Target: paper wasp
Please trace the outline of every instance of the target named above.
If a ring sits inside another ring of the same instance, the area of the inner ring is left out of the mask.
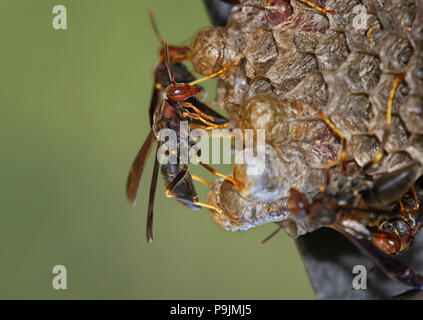
[[[423,225],[423,215],[420,209],[420,199],[423,195],[420,187],[416,193],[416,187],[412,183],[410,190],[412,191],[406,193],[397,203],[390,213],[378,221],[377,225],[377,229],[372,231],[372,242],[376,247],[387,254],[392,255],[407,252],[411,246],[417,233]],[[411,166],[408,170],[404,170],[391,180],[387,188],[401,189],[401,181],[397,184],[395,180],[402,180],[413,179],[416,169]],[[392,192],[387,191],[385,198],[391,197]],[[377,187],[383,186],[383,180]]]
[[[297,216],[303,216],[310,223],[320,227],[325,226],[336,230],[345,236],[366,255],[370,257],[379,267],[383,271],[391,278],[423,290],[423,277],[394,258],[392,254],[408,251],[413,241],[415,235],[422,226],[423,211],[420,204],[423,199],[423,194],[414,194],[413,200],[407,197],[405,205],[395,206],[395,202],[402,203],[403,195],[401,188],[393,188],[394,184],[405,185],[410,189],[421,174],[421,170],[418,165],[412,165],[390,175],[389,179],[383,177],[378,180],[371,189],[366,189],[359,192],[352,190],[348,193],[343,192],[331,193],[326,190],[318,193],[310,203],[306,195],[295,189],[291,189],[288,204],[291,213]],[[376,201],[365,202],[369,199],[369,194],[377,195],[379,199],[376,208],[371,206]],[[383,202],[385,207],[380,206]],[[384,189],[384,193],[379,192]]]
[[[196,80],[182,62],[190,59],[189,47],[169,47],[167,43],[162,40],[159,34],[151,12],[150,13],[153,27],[159,39],[163,45],[159,58],[159,62],[155,70],[155,84],[149,112],[151,129],[132,165],[127,182],[127,196],[130,203],[135,204],[135,202],[144,168],[148,160],[154,141],[159,140],[159,133],[161,129],[172,129],[179,137],[180,131],[180,123],[185,120],[191,128],[199,128],[207,130],[224,128],[229,125],[228,120],[200,101],[196,97],[203,90],[195,84],[219,75],[229,69],[231,65],[201,79]],[[161,172],[165,183],[167,187],[165,192],[167,196],[175,199],[188,208],[198,210],[202,207],[206,207],[219,211],[219,209],[205,203],[199,202],[187,164],[179,165],[179,157],[177,164],[168,163],[161,165]],[[152,242],[153,236],[153,210],[157,179],[160,164],[157,157],[160,146],[160,141],[157,146],[151,183],[147,217],[147,242]],[[233,179],[217,172],[212,167],[200,162],[205,168],[215,174],[234,182]]]
[[[306,195],[293,188],[289,191],[288,207],[294,219],[303,220],[312,229],[327,227],[334,229],[345,236],[365,254],[375,261],[378,266],[391,278],[423,290],[423,277],[394,258],[392,255],[407,252],[410,248],[417,233],[423,225],[423,209],[421,205],[423,198],[423,191],[421,187],[423,171],[420,163],[416,162],[401,169],[390,173],[386,173],[374,181],[371,187],[359,182],[363,180],[364,170],[355,178],[342,177],[334,187],[336,191],[330,190],[329,166],[340,162],[345,173],[347,159],[346,144],[346,138],[323,112],[319,112],[320,118],[341,138],[342,150],[339,158],[325,163],[326,184],[310,201]],[[401,73],[395,80],[390,92],[387,107],[385,127],[381,144],[383,149],[365,167],[378,163],[384,155],[383,150],[391,128],[391,114],[393,99],[399,83],[405,77],[405,73]],[[280,227],[262,242],[268,241],[282,227]],[[415,189],[418,184],[418,193]]]
[[[410,249],[416,234],[423,224],[423,211],[420,204],[423,199],[421,191],[417,195],[414,184],[422,177],[423,170],[418,162],[396,171],[385,174],[375,180],[371,188],[363,188],[359,190],[351,186],[347,192],[343,191],[339,187],[337,193],[331,193],[326,189],[330,182],[328,166],[340,161],[345,172],[347,158],[345,137],[330,119],[321,112],[319,114],[323,120],[340,138],[342,142],[342,150],[340,158],[325,164],[326,178],[326,187],[321,188],[321,192],[314,196],[310,204],[307,197],[295,189],[291,189],[288,203],[292,214],[303,214],[316,225],[330,227],[343,234],[365,254],[374,260],[379,267],[391,278],[423,290],[423,277],[407,267],[390,255],[406,252]],[[381,143],[381,151],[365,167],[378,163],[384,155],[383,151],[391,128],[391,116],[393,100],[399,84],[405,77],[405,73],[401,73],[396,78],[391,89],[387,105],[386,120],[384,131]],[[411,189],[412,197],[408,195]]]

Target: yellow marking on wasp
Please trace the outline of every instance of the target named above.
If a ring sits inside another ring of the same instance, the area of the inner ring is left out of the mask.
[[[203,118],[207,119],[211,121],[214,121],[215,119],[215,117],[208,115],[204,113],[196,107],[191,103],[182,101],[178,103],[184,106],[192,109]]]
[[[199,115],[194,113],[187,112],[183,112],[182,115],[184,117],[188,116],[190,118],[198,120],[202,122],[208,126],[206,129],[221,129],[225,128],[229,126],[229,122],[221,125],[214,124],[204,119]]]

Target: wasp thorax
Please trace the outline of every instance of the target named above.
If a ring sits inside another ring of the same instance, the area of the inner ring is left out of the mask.
[[[188,84],[182,84],[176,83],[171,85],[166,88],[166,95],[168,99],[176,101],[182,101],[187,99],[198,94],[201,90],[200,88],[192,86]]]

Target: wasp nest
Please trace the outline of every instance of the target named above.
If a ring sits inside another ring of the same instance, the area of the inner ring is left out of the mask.
[[[312,2],[321,7],[335,11],[334,15],[321,13],[298,0],[242,0],[242,5],[234,7],[226,27],[203,28],[192,41],[192,59],[197,72],[209,74],[233,62],[238,63],[219,82],[218,101],[228,111],[232,127],[243,129],[266,129],[266,169],[262,176],[245,175],[245,166],[234,165],[233,176],[244,183],[244,190],[239,190],[228,181],[215,180],[208,194],[208,200],[222,209],[224,214],[211,212],[212,218],[227,230],[244,230],[267,222],[281,221],[290,235],[295,237],[308,231],[307,226],[301,226],[298,221],[291,221],[286,205],[289,188],[293,187],[309,195],[317,192],[325,182],[324,164],[339,157],[341,143],[334,131],[326,125],[318,113],[320,109],[347,138],[347,176],[360,176],[369,185],[378,177],[416,162],[423,166],[423,0],[386,1],[368,0],[316,0]],[[395,80],[405,71],[406,75],[397,88],[392,109],[392,128],[386,143],[382,145],[388,99]],[[331,181],[334,185],[344,174],[337,164],[330,168]],[[381,161],[365,168],[365,175],[359,171],[376,156],[383,146],[385,154]]]

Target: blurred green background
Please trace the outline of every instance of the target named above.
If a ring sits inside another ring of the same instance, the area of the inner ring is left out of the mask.
[[[163,195],[164,188],[160,177],[155,210],[155,240],[151,246],[145,242],[145,223],[148,193],[152,168],[151,160],[145,173],[137,207],[131,207],[126,199],[124,190],[129,167],[149,129],[148,110],[152,88],[152,75],[160,45],[153,34],[146,8],[153,9],[163,37],[173,44],[180,44],[210,23],[201,0],[88,0],[0,0],[0,111],[0,197],[1,201],[0,246],[1,252],[0,275],[0,298],[85,299],[280,299],[315,298],[293,241],[282,233],[262,247],[258,243],[276,227],[268,225],[245,232],[226,232],[213,222],[206,211],[189,211]],[[66,266],[68,273],[68,290],[53,290],[52,285],[52,267],[59,264]],[[65,5],[68,12],[68,30],[54,30],[52,8],[57,4]],[[203,168],[192,167],[192,171],[208,179],[213,179]],[[206,188],[197,184],[200,199],[205,200]],[[206,85],[212,100],[214,81]],[[228,174],[231,168],[223,168]]]

